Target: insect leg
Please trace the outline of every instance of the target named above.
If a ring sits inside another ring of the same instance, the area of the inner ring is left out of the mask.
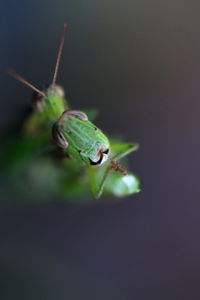
[[[65,113],[69,116],[71,117],[78,118],[82,120],[88,120],[88,118],[86,114],[84,112],[76,110],[67,110]]]
[[[114,154],[113,158],[115,161],[119,160],[124,157],[131,153],[131,152],[135,151],[139,148],[139,144],[135,143],[120,143],[114,144],[114,142],[111,146],[111,150]]]
[[[103,192],[107,177],[109,176],[111,170],[110,165],[108,167],[107,165],[105,169],[104,167],[103,173],[102,171],[99,177],[99,171],[95,168],[93,166],[89,166],[88,169],[89,184],[90,184],[91,191],[94,197],[98,199],[102,194],[102,192]]]
[[[68,146],[68,142],[60,130],[60,127],[58,123],[56,122],[55,122],[52,128],[52,135],[55,142],[59,147],[63,148],[67,148]]]

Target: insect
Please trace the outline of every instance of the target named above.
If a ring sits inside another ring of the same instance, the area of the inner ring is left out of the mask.
[[[90,187],[93,194],[96,198],[100,197],[104,189],[110,193],[120,196],[128,195],[139,191],[139,181],[135,175],[127,172],[117,161],[134,151],[138,148],[138,144],[134,143],[113,143],[89,118],[87,113],[80,110],[70,109],[67,101],[65,95],[63,88],[56,83],[64,42],[67,25],[64,24],[57,56],[55,70],[52,82],[46,89],[42,90],[38,89],[17,73],[11,69],[7,72],[12,76],[19,81],[36,92],[33,101],[33,111],[24,123],[23,137],[27,137],[33,141],[41,136],[40,142],[36,143],[40,149],[44,149],[48,145],[56,145],[63,152],[66,163],[65,170],[73,174],[72,168],[67,170],[69,159],[73,165],[80,166],[81,171],[87,174]],[[84,171],[81,167],[84,166]],[[70,184],[68,181],[66,185]]]

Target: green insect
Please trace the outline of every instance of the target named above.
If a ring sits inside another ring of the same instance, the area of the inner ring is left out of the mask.
[[[116,162],[138,148],[138,144],[134,143],[128,143],[114,142],[107,137],[95,124],[88,119],[88,114],[92,116],[91,110],[87,113],[79,110],[74,110],[70,109],[65,97],[63,88],[56,84],[57,75],[64,43],[64,39],[67,26],[65,25],[61,37],[52,84],[43,91],[36,88],[13,70],[9,70],[9,74],[35,91],[36,93],[33,99],[33,113],[25,120],[22,140],[26,139],[25,145],[30,144],[32,148],[27,150],[25,156],[24,148],[20,153],[20,158],[26,156],[29,151],[31,157],[33,152],[47,148],[54,143],[63,152],[65,161],[61,167],[72,177],[68,177],[68,181],[66,180],[64,189],[67,195],[69,189],[65,187],[75,184],[75,188],[78,189],[82,186],[82,190],[85,190],[86,174],[92,192],[95,197],[99,198],[104,190],[108,193],[118,196],[123,196],[135,193],[139,191],[139,181],[136,176],[126,170]],[[83,174],[81,182],[80,177],[81,171]],[[77,176],[77,169],[79,174]]]

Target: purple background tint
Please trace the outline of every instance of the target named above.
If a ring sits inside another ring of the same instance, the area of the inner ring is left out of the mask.
[[[20,207],[16,205],[7,210],[0,210],[0,247],[2,286],[2,299],[57,299],[84,300],[175,299],[200,299],[200,186],[199,182],[200,122],[200,2],[192,0],[188,1],[162,1],[158,0],[116,1],[107,0],[95,1],[44,1],[2,1],[0,13],[0,25],[1,45],[0,49],[1,83],[1,116],[0,120],[1,132],[9,126],[14,128],[29,104],[31,92],[5,74],[5,68],[11,66],[33,83],[38,86],[51,80],[62,23],[67,22],[69,26],[59,78],[58,82],[65,87],[71,105],[76,108],[88,106],[99,107],[100,113],[97,123],[108,133],[119,133],[128,141],[138,141],[141,146],[140,150],[130,157],[130,167],[142,180],[142,193],[120,202],[109,204],[100,201],[97,205],[80,206],[57,204]]]

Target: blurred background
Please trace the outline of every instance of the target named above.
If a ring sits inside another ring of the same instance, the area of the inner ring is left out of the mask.
[[[1,1],[0,18],[0,34],[1,102],[0,123],[1,133],[8,129],[15,130],[30,104],[31,91],[7,75],[5,71],[9,65],[37,86],[51,82],[63,22],[69,24],[58,82],[64,86],[69,101],[74,108],[97,107],[100,113],[96,123],[107,133],[123,135],[125,141],[140,142],[140,150],[129,157],[130,168],[141,178],[141,193],[116,202],[103,199],[94,204],[80,205],[60,203],[21,205],[13,201],[13,205],[0,211],[0,291],[2,300],[13,299],[127,300],[138,299],[170,300],[177,299],[200,299],[200,207],[199,160],[200,144],[199,138],[200,126],[199,118],[200,110],[200,1],[173,1],[144,0],[128,1],[98,0],[38,1]]]

